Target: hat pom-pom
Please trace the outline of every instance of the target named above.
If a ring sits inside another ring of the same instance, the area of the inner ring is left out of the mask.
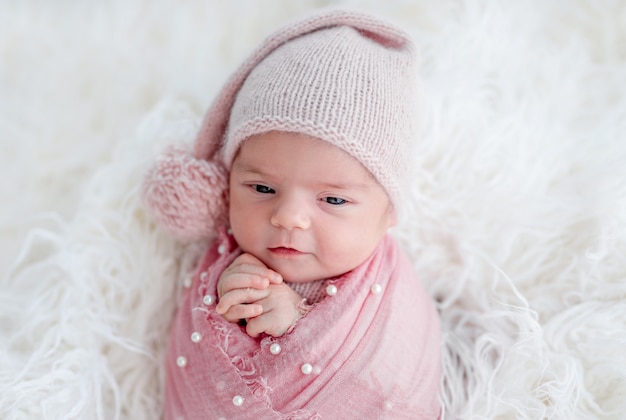
[[[153,168],[149,171],[144,181],[142,194],[144,202],[149,207],[158,223],[171,234],[182,241],[191,241],[209,238],[216,235],[216,228],[226,223],[228,204],[228,174],[224,166],[216,160],[208,161],[195,159],[189,152],[178,147],[170,147],[157,161]]]

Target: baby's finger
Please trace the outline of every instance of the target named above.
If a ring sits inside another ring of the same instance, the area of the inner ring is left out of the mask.
[[[218,295],[222,296],[234,289],[239,289],[251,287],[257,289],[263,289],[267,288],[269,284],[276,284],[282,282],[282,277],[277,273],[264,267],[260,267],[246,264],[245,265],[233,266],[229,267],[222,275],[218,284]]]
[[[233,262],[230,267],[231,268],[238,266],[255,266],[251,270],[255,270],[259,268],[264,270],[268,270],[270,274],[264,274],[263,272],[251,271],[249,272],[264,275],[270,278],[270,282],[274,283],[278,283],[282,282],[282,276],[278,273],[270,269],[259,259],[253,255],[248,253],[244,253],[236,258]]]
[[[230,273],[245,273],[256,276],[266,278],[273,283],[278,283],[282,281],[282,276],[278,273],[266,267],[266,266],[248,262],[236,262],[231,265],[225,272]]]
[[[267,277],[271,284],[279,284],[283,282],[283,278],[282,275],[277,272],[270,269],[267,270],[270,272],[268,276]]]
[[[234,289],[240,289],[249,287],[257,289],[264,289],[268,287],[271,281],[266,277],[261,275],[242,272],[232,272],[225,276],[220,286],[224,294],[225,293]]]
[[[268,313],[264,313],[248,320],[246,327],[246,331],[248,335],[254,338],[258,337],[260,334],[265,333],[274,337],[280,337],[287,331],[292,324],[292,322],[285,322],[285,320],[278,320],[275,315],[271,311]]]
[[[234,322],[238,321],[242,319],[246,319],[253,318],[261,314],[263,310],[262,306],[257,304],[238,304],[230,307],[227,312],[221,315],[229,322]]]
[[[267,289],[256,289],[249,287],[246,288],[234,289],[223,295],[219,300],[216,310],[217,314],[225,314],[233,305],[253,303],[270,295],[270,291]]]

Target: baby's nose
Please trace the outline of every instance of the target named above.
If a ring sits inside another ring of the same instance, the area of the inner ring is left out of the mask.
[[[311,221],[307,206],[302,200],[299,200],[295,197],[287,197],[280,199],[271,217],[271,222],[274,226],[289,230],[296,229],[306,230],[310,227]]]

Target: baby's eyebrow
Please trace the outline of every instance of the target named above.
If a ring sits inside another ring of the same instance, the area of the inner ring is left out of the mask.
[[[335,180],[326,180],[322,179],[315,182],[315,187],[323,189],[347,191],[350,190],[356,190],[365,191],[371,189],[376,181],[368,182],[359,182],[361,181],[350,182]],[[263,169],[243,161],[237,161],[233,164],[233,168],[246,174],[258,176],[264,178],[271,178],[273,174]]]
[[[246,173],[251,174],[263,176],[269,176],[270,174],[260,168],[254,166],[244,162],[238,161],[237,161],[233,164],[233,168]]]
[[[319,185],[320,187],[327,188],[333,190],[367,190],[371,188],[370,184],[363,182],[356,182],[352,183],[348,182],[320,182]]]

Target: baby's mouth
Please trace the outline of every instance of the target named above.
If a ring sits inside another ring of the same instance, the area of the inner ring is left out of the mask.
[[[287,247],[272,247],[274,248],[269,248],[269,251],[273,254],[280,256],[294,256],[303,255],[304,253],[296,249],[291,248]]]

